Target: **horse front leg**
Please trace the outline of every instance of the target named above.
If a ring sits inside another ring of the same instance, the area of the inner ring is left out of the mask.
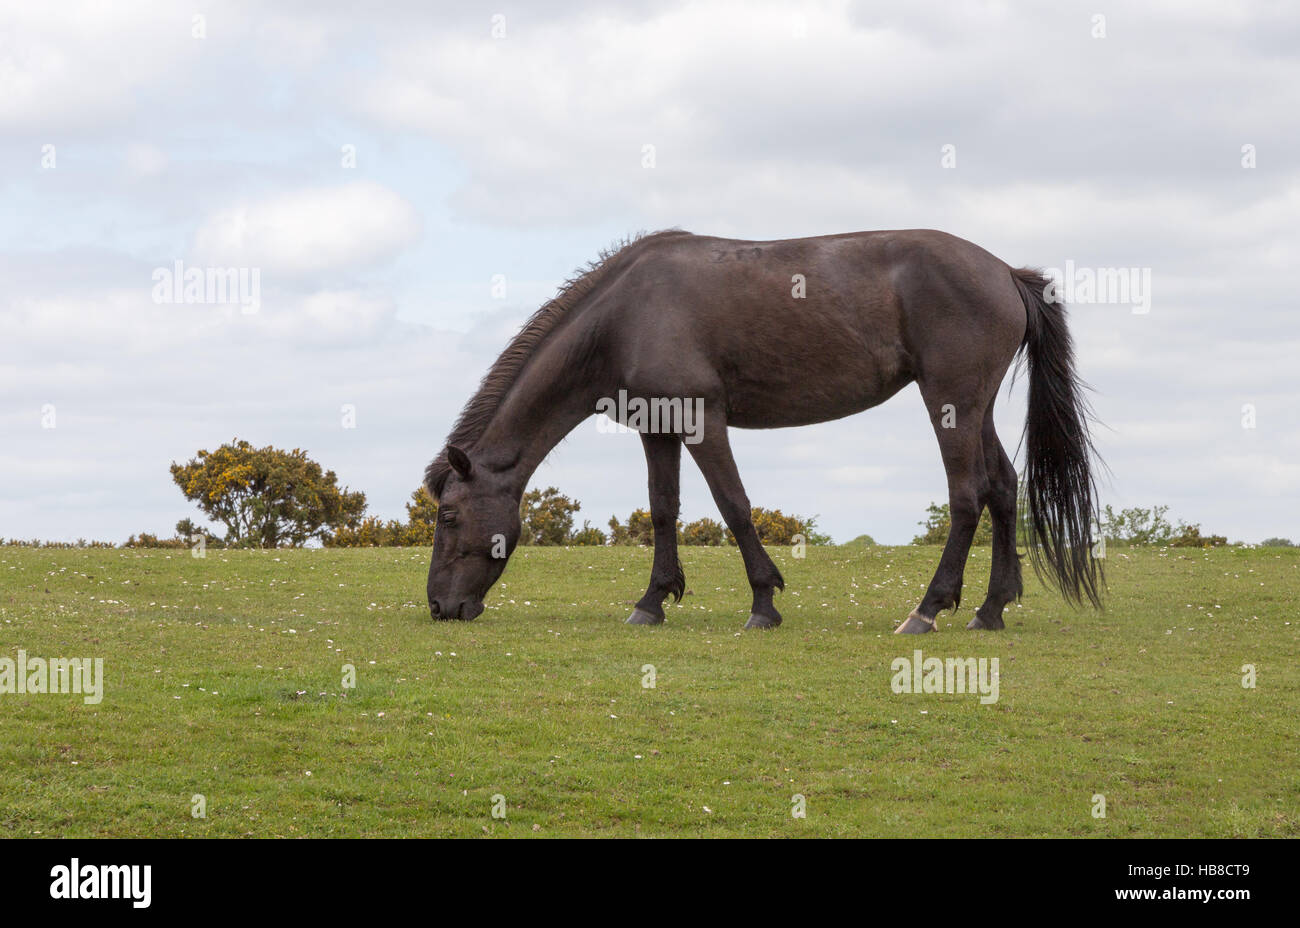
[[[752,510],[739,476],[729,444],[726,423],[715,416],[706,423],[699,442],[686,445],[706,480],[721,514],[736,540],[742,555],[753,594],[751,613],[746,623],[745,628],[773,628],[781,624],[782,617],[773,604],[774,589],[784,590],[784,580],[762,545],[752,521]]]
[[[655,625],[666,621],[662,603],[670,593],[679,602],[685,591],[685,576],[679,560],[677,548],[677,521],[679,513],[679,496],[681,439],[676,434],[641,434],[647,461],[650,507],[654,536],[653,568],[646,592],[625,622],[636,625]]]

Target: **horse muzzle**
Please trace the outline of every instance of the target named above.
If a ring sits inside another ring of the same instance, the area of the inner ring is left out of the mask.
[[[452,620],[471,621],[484,611],[484,605],[482,601],[475,601],[463,600],[445,603],[435,599],[430,599],[429,606],[433,620]]]

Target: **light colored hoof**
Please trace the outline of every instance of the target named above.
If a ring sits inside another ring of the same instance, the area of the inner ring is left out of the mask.
[[[631,615],[625,620],[626,624],[648,626],[662,624],[666,619],[662,616],[657,616],[645,610],[639,608],[635,608]]]
[[[905,620],[895,630],[894,634],[921,634],[938,631],[936,619],[923,617],[914,609]]]

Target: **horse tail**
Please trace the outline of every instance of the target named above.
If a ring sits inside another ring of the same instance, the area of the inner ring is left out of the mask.
[[[1038,576],[1058,588],[1069,603],[1081,604],[1084,597],[1099,608],[1104,577],[1100,561],[1093,556],[1092,522],[1098,515],[1096,486],[1090,463],[1096,454],[1087,430],[1091,414],[1085,394],[1086,385],[1076,376],[1073,347],[1063,304],[1047,298],[1051,282],[1035,269],[1014,269],[1011,273],[1027,312],[1027,329],[1022,349],[1028,360],[1028,406],[1024,439],[1026,458],[1020,521],[1030,559]]]

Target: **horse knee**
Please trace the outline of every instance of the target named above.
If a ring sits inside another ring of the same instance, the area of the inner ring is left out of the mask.
[[[978,521],[984,502],[988,495],[988,490],[982,487],[978,488],[972,485],[952,492],[950,496],[950,516],[954,526],[960,523],[969,522],[973,524]]]
[[[678,514],[675,508],[672,512],[664,512],[652,513],[651,518],[651,523],[655,532],[660,535],[675,534],[676,525]]]

